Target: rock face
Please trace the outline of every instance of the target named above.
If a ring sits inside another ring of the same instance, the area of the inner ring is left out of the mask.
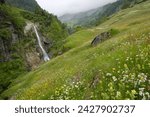
[[[10,23],[6,22],[5,25],[7,25],[8,28],[1,29],[0,42],[0,62],[6,62],[11,60],[12,59],[11,55],[13,54],[12,47],[18,40],[18,34],[15,33],[15,30],[13,25],[9,22]]]
[[[0,29],[0,61],[1,63],[13,61],[17,59],[20,59],[24,64],[28,71],[35,69],[43,62],[42,53],[38,44],[37,40],[35,36],[35,32],[33,30],[33,23],[29,22],[26,22],[26,26],[24,28],[24,32],[21,33],[23,34],[19,34],[12,23],[7,21],[5,22],[4,23],[3,19],[0,21],[2,25],[0,26],[4,26]],[[47,51],[51,44],[51,43],[49,40],[41,35],[40,34],[42,40],[42,44],[45,48]],[[4,17],[0,17],[2,18]]]
[[[35,69],[38,67],[41,62],[41,60],[38,53],[34,50],[33,51],[27,52],[26,52],[25,56],[26,54],[26,60],[28,68],[28,70]]]
[[[5,41],[1,39],[0,40],[0,62],[5,62],[10,60],[11,59],[10,55],[11,57],[11,51],[9,51],[10,49],[9,45],[11,44],[9,43],[8,43]]]
[[[95,46],[100,43],[111,37],[111,36],[110,32],[104,32],[100,34],[95,37],[91,43],[92,46]]]

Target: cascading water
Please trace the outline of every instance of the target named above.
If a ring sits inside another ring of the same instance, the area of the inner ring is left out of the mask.
[[[44,49],[41,42],[39,35],[35,26],[34,24],[34,28],[38,41],[38,43],[42,51],[43,55],[44,61],[49,61],[50,59],[48,55]]]

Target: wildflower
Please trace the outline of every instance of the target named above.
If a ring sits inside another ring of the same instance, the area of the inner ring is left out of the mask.
[[[116,97],[118,98],[121,97],[121,92],[117,91]]]
[[[127,64],[124,64],[124,66],[127,70],[128,68]]]
[[[143,96],[144,92],[143,94],[143,91],[139,91],[139,95],[142,96]]]
[[[119,59],[116,59],[116,61],[119,61]]]
[[[145,95],[147,95],[148,99],[150,99],[150,95],[149,92],[146,92]]]
[[[111,73],[107,73],[106,76],[112,76],[112,74]]]
[[[123,79],[127,79],[129,76],[127,75],[123,75]]]
[[[140,78],[139,82],[145,82],[147,79],[147,75],[143,74],[145,73],[140,73],[138,76],[139,80]]]
[[[103,70],[98,70],[101,72]]]
[[[113,68],[111,69],[114,71],[117,69]]]
[[[135,74],[132,74],[131,77],[131,79],[134,79],[135,78]]]
[[[127,62],[129,59],[129,57],[127,57],[126,60]]]
[[[136,90],[131,90],[131,93],[134,95],[137,93]]]
[[[134,58],[129,58],[131,60]]]
[[[111,78],[115,81],[117,81],[117,78],[114,76]]]
[[[142,100],[146,100],[146,98],[144,94]]]
[[[139,88],[140,91],[144,91],[145,88]]]

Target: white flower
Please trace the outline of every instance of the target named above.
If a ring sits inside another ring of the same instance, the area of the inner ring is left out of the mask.
[[[128,78],[128,75],[123,75],[124,80],[125,79]]]
[[[140,78],[139,83],[144,82],[147,80],[147,75],[143,74],[145,73],[140,73],[138,76],[139,80]]]
[[[148,80],[148,81],[150,85],[150,80]]]
[[[140,91],[144,91],[145,88],[139,88]]]
[[[144,94],[142,100],[146,100],[146,98]]]
[[[147,92],[144,94],[148,96],[148,99],[150,99],[150,96],[149,92]]]
[[[120,97],[121,96],[121,92],[117,91],[116,97]]]
[[[112,74],[111,73],[107,73],[106,76],[112,76]]]
[[[143,96],[144,92],[143,94],[143,91],[139,91],[139,95],[142,96]]]
[[[129,57],[127,57],[126,60],[127,62],[129,59]]]
[[[131,79],[134,79],[135,78],[135,74],[133,74],[132,76],[131,74]]]
[[[114,81],[117,81],[117,78],[114,76],[112,77]]]
[[[119,59],[116,59],[116,61],[119,61]]]

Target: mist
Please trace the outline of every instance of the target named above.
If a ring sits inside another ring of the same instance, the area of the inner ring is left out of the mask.
[[[54,13],[52,14],[59,16],[66,14],[69,14],[81,12],[96,8],[107,4],[110,3],[117,1],[118,0],[36,0],[41,7],[50,13]]]

